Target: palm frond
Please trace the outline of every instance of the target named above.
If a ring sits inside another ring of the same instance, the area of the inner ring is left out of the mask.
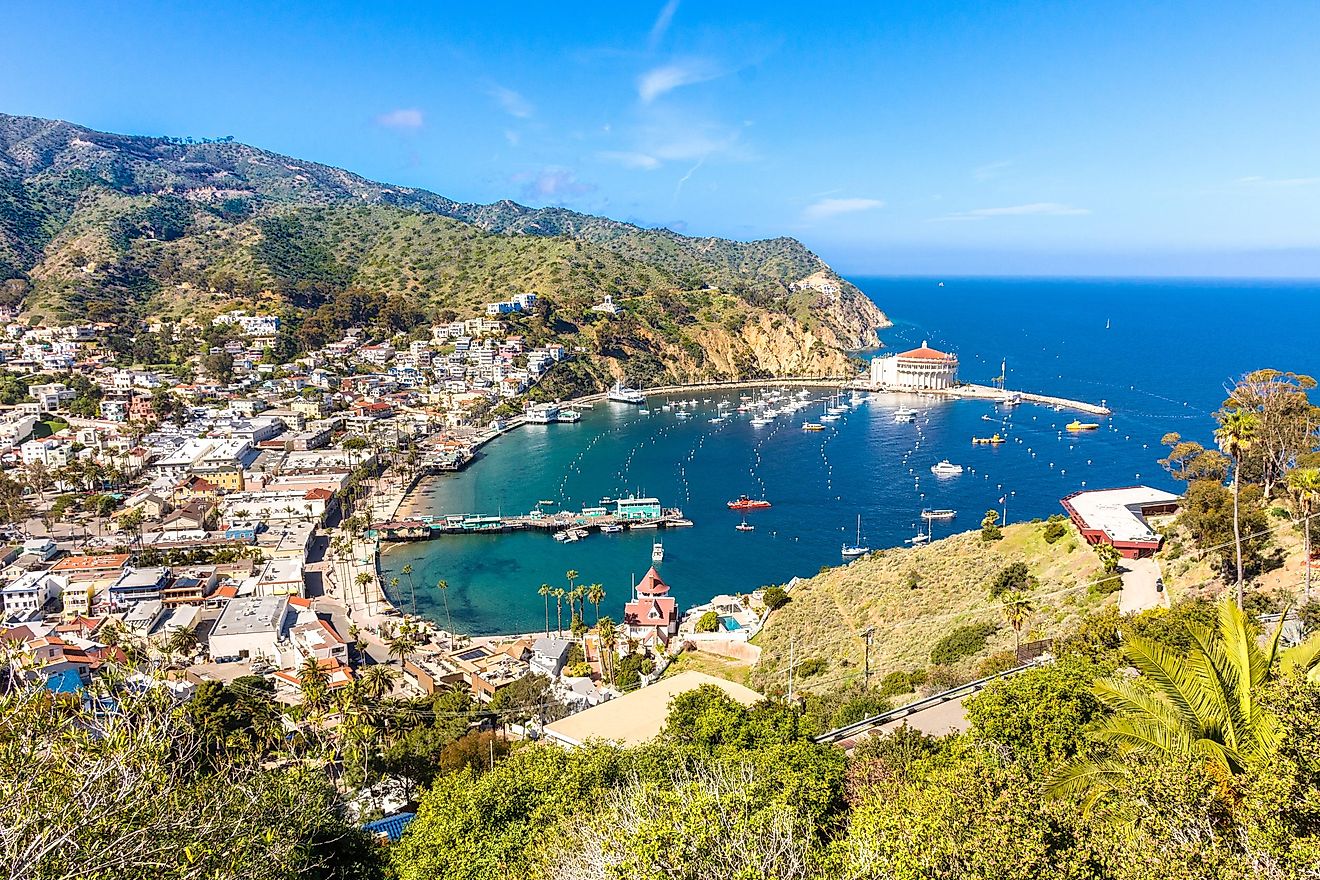
[[[1231,776],[1241,771],[1246,763],[1242,754],[1214,740],[1202,738],[1195,741],[1191,744],[1191,753],[1201,756],[1211,761],[1221,768],[1224,776]]]
[[[1073,761],[1059,768],[1045,782],[1045,791],[1048,797],[1061,798],[1086,793],[1082,807],[1087,812],[1102,797],[1115,789],[1126,773],[1126,766],[1112,759],[1097,762],[1087,761]]]
[[[1161,724],[1150,719],[1110,718],[1099,724],[1092,732],[1093,738],[1114,745],[1123,753],[1134,751],[1156,754],[1186,754],[1191,748],[1193,740],[1184,729]]]
[[[1279,653],[1280,671],[1286,675],[1296,671],[1313,672],[1320,658],[1320,632],[1297,646],[1286,649]]]
[[[1157,691],[1179,714],[1188,728],[1195,728],[1199,722],[1201,705],[1205,698],[1199,691],[1197,679],[1186,671],[1183,659],[1168,648],[1151,640],[1134,636],[1125,643],[1124,650],[1128,658]]]
[[[1222,644],[1205,631],[1198,628],[1189,628],[1195,649],[1187,658],[1186,665],[1201,686],[1204,701],[1200,727],[1202,736],[1220,733],[1227,745],[1237,747],[1245,734],[1245,719],[1251,715],[1251,687],[1243,685],[1242,673],[1223,649]]]

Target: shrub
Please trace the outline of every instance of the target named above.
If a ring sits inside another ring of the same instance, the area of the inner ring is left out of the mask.
[[[981,536],[983,541],[993,541],[1002,539],[1002,532],[998,525],[999,517],[998,511],[994,510],[988,510],[982,521],[982,525]]]
[[[700,633],[710,633],[719,631],[720,623],[719,616],[713,609],[704,613],[698,620],[695,627],[696,631]]]
[[[950,666],[934,666],[928,670],[924,684],[927,693],[940,693],[951,689],[965,683],[969,680],[967,676],[959,673]]]
[[[951,664],[984,650],[989,636],[996,632],[997,626],[991,623],[976,623],[957,627],[937,642],[933,647],[930,655],[932,664],[939,665]]]
[[[989,589],[990,598],[996,600],[1006,593],[1017,591],[1025,591],[1030,590],[1034,583],[1033,579],[1026,564],[1020,561],[1009,564],[999,571],[991,582]]]
[[[1003,651],[992,654],[979,663],[977,669],[977,678],[984,678],[1012,669],[1019,665],[1016,654],[1011,651]]]
[[[881,680],[879,688],[879,697],[889,697],[913,692],[920,682],[914,680],[914,675],[918,675],[924,680],[924,673],[913,673],[902,671],[894,671],[884,676]]]
[[[1045,526],[1043,533],[1043,538],[1047,544],[1052,544],[1063,537],[1067,534],[1067,528],[1062,521],[1051,519]]]
[[[771,610],[775,610],[781,607],[790,601],[790,597],[786,591],[781,587],[777,586],[773,586],[764,590],[763,595],[763,600],[767,608]]]
[[[817,675],[824,671],[827,665],[826,661],[821,658],[809,658],[797,664],[797,674],[802,677],[809,677]]]
[[[593,673],[590,665],[584,662],[580,662],[569,665],[565,669],[565,674],[570,677],[588,677]]]

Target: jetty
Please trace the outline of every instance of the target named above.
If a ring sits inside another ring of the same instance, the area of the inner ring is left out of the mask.
[[[1111,410],[1103,403],[1097,404],[1065,398],[1022,391],[1005,390],[998,387],[974,384],[962,384],[946,388],[913,390],[907,389],[892,389],[866,381],[853,382],[849,387],[858,390],[911,394],[941,398],[984,400],[988,402],[1000,404],[1031,403],[1102,416],[1111,415]]]

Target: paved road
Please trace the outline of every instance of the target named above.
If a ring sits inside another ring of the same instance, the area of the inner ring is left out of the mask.
[[[1162,575],[1157,561],[1151,558],[1133,560],[1123,559],[1121,565],[1123,586],[1119,598],[1119,609],[1121,613],[1134,613],[1157,607],[1168,607],[1169,602],[1167,591],[1158,592],[1155,585]]]

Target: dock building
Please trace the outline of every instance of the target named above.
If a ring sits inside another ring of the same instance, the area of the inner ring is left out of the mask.
[[[883,388],[902,391],[915,391],[948,389],[957,385],[958,360],[956,355],[932,349],[924,340],[919,348],[895,354],[888,354],[875,357],[870,361],[870,375],[871,383]]]

